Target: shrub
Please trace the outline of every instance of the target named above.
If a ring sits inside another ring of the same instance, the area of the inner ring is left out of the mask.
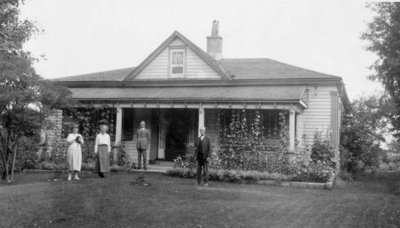
[[[167,170],[167,175],[176,177],[189,178],[194,178],[196,176],[196,172],[197,171],[186,168],[174,168]]]
[[[302,164],[293,166],[290,170],[290,174],[292,175],[292,181],[305,182],[311,182],[324,183],[329,181],[330,177],[332,177],[333,176],[335,172],[334,168],[330,167],[320,161],[315,163],[310,163],[307,165]]]
[[[339,174],[339,176],[342,180],[349,181],[353,181],[353,177],[351,173],[345,171],[341,171]]]
[[[400,166],[398,163],[394,163],[390,162],[388,165],[388,170],[390,171],[394,171],[399,170]]]
[[[39,163],[39,158],[37,152],[39,149],[39,147],[35,141],[35,139],[27,138],[26,137],[23,144],[19,146],[17,156],[15,167],[16,171],[20,171],[24,169],[31,169],[36,168]]]
[[[192,169],[196,169],[197,164],[196,163],[196,159],[194,154],[187,154],[184,156],[179,156],[175,159],[174,160],[174,168],[183,168]]]
[[[283,181],[310,181],[309,179],[297,177],[293,175],[288,175],[284,174],[263,172],[253,171],[233,170],[209,169],[209,180],[217,181],[221,181],[235,183],[254,183],[258,181],[268,180]],[[196,170],[192,170],[187,168],[173,168],[167,171],[167,175],[175,177],[188,178],[196,178]]]
[[[39,163],[38,166],[39,169],[48,170],[66,170],[67,168],[67,164],[65,163],[56,164],[51,162],[45,161],[43,161]]]
[[[334,162],[335,154],[336,151],[334,146],[332,145],[330,140],[328,136],[323,137],[322,133],[317,131],[314,135],[314,139],[313,143],[311,147],[311,153],[310,157],[314,163],[320,162],[327,165],[332,167],[336,167],[336,163]]]
[[[125,148],[123,144],[120,145],[117,155],[117,162],[116,164],[121,167],[122,167],[126,170],[133,168],[135,168],[135,164],[131,159],[127,152],[126,152]]]
[[[57,143],[54,148],[53,147],[50,151],[46,150],[43,151],[40,161],[41,162],[45,161],[49,163],[58,164],[66,163],[66,159],[68,144],[66,141],[62,141]]]
[[[400,182],[398,181],[396,182],[391,182],[389,186],[389,189],[391,193],[395,195],[400,196]]]
[[[95,163],[94,162],[90,163],[88,163],[82,162],[81,170],[89,171],[93,171],[95,167]]]

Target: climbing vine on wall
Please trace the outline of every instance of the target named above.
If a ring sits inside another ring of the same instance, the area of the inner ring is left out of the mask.
[[[105,106],[97,108],[88,106],[89,107],[80,107],[75,109],[65,110],[63,117],[63,127],[62,131],[65,138],[71,131],[73,122],[79,124],[79,131],[82,135],[86,141],[93,141],[99,132],[99,127],[102,123],[108,125],[108,132],[113,142],[115,134],[115,129],[116,109],[111,107]]]
[[[274,169],[281,169],[285,162],[288,143],[288,111],[279,111],[278,123],[274,122],[272,126],[267,126],[263,123],[265,112],[258,110],[244,110],[220,110],[217,121],[217,127],[219,131],[219,138],[218,138],[220,149],[217,154],[221,168],[228,169],[256,170],[265,171],[280,171]],[[272,135],[279,135],[279,147],[274,147],[268,138]],[[265,130],[266,126],[268,130]]]

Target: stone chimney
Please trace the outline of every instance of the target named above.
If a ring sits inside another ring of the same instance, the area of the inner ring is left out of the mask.
[[[222,37],[219,36],[219,22],[215,20],[214,19],[212,26],[211,36],[208,36],[207,39],[207,53],[217,60],[223,59],[222,58]]]

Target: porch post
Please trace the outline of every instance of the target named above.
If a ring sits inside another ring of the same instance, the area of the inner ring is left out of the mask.
[[[205,125],[204,118],[205,118],[204,109],[202,103],[200,103],[199,106],[199,113],[198,128],[198,135],[200,135],[200,128],[205,126],[204,123]]]
[[[289,152],[295,152],[295,117],[296,115],[294,110],[290,110],[289,113]]]
[[[114,148],[113,155],[114,161],[118,160],[117,159],[117,153],[118,153],[121,142],[122,128],[122,109],[121,107],[117,107],[116,110],[116,126],[115,137],[115,141],[114,145],[116,148],[115,150]]]
[[[117,107],[116,118],[116,123],[115,140],[115,144],[113,145],[117,145],[121,143],[122,127],[122,109],[121,107]]]

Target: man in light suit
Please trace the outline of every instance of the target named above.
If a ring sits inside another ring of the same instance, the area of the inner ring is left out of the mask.
[[[143,164],[144,170],[147,170],[146,165],[146,152],[148,147],[150,143],[150,132],[149,130],[145,128],[145,123],[146,122],[142,121],[140,123],[140,129],[138,129],[137,134],[137,140],[138,160],[138,169],[142,168],[141,167],[141,159],[143,156]]]
[[[205,127],[200,127],[200,136],[196,142],[195,144],[196,150],[195,148],[195,153],[197,161],[197,185],[201,185],[201,177],[203,173],[204,181],[204,186],[208,187],[208,159],[212,152],[212,145],[211,141],[209,137],[205,135]]]

